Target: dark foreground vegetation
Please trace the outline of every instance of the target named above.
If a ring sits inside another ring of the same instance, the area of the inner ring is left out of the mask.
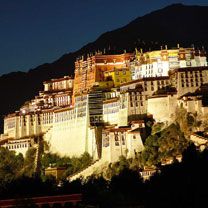
[[[93,176],[84,182],[79,180],[71,182],[64,181],[61,187],[57,186],[57,182],[52,178],[46,178],[43,180],[40,176],[34,175],[30,177],[28,176],[22,175],[11,178],[8,176],[4,179],[5,172],[12,171],[11,174],[17,173],[19,169],[12,169],[8,170],[11,166],[9,159],[7,167],[5,164],[0,163],[0,175],[1,179],[0,186],[0,199],[11,198],[16,198],[18,199],[28,197],[76,193],[83,193],[83,201],[80,207],[162,207],[206,207],[208,196],[207,188],[208,186],[208,170],[207,166],[208,156],[208,150],[201,152],[197,151],[194,146],[190,145],[183,153],[183,159],[181,163],[175,161],[173,164],[160,167],[160,171],[152,177],[149,181],[143,182],[137,170],[128,169],[128,166],[123,163],[120,164],[120,172],[112,177],[110,182],[101,177],[97,177]],[[18,159],[13,163],[18,164]],[[33,208],[33,205],[28,206]],[[26,205],[21,207],[27,207]]]

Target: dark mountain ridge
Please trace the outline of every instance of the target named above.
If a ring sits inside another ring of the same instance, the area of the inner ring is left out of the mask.
[[[159,49],[161,45],[168,45],[168,47],[175,47],[178,42],[184,47],[190,46],[193,44],[197,47],[205,46],[205,48],[208,48],[208,6],[187,6],[180,4],[175,4],[150,13],[141,17],[139,17],[125,26],[103,34],[95,41],[86,45],[76,52],[70,53],[64,55],[54,62],[41,65],[34,69],[32,69],[27,72],[14,72],[0,76],[0,90],[2,97],[0,112],[0,118],[2,123],[3,115],[16,110],[27,100],[33,98],[42,88],[42,82],[49,79],[61,77],[68,74],[73,75],[74,69],[74,62],[77,57],[84,55],[88,53],[93,53],[98,50],[105,51],[109,53],[118,52],[123,52],[124,49],[128,51],[132,51],[136,48],[143,48],[144,51],[150,50]]]

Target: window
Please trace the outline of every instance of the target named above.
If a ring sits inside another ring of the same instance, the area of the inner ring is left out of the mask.
[[[121,136],[122,145],[125,145],[125,137],[123,132]]]
[[[40,121],[40,115],[38,115],[38,124],[39,126],[41,122]]]
[[[163,69],[162,68],[158,68],[158,73],[162,73],[163,71]]]
[[[108,147],[109,145],[109,135],[105,134],[103,142],[103,147]]]
[[[194,85],[192,78],[191,81],[191,87],[195,86]]]
[[[26,119],[24,115],[23,118],[23,125],[26,126]]]
[[[126,70],[124,68],[123,73],[124,76],[126,74]]]
[[[119,146],[119,142],[118,133],[115,133],[114,137],[115,135],[115,146]]]

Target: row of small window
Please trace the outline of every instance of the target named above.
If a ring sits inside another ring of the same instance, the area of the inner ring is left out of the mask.
[[[133,91],[130,95],[130,101],[135,100],[147,100],[148,96],[146,95],[142,95],[142,93],[141,92],[137,93],[139,92],[135,93]]]
[[[153,74],[153,69],[149,70],[146,70],[146,75],[149,74]],[[163,69],[162,68],[158,68],[158,72],[157,70],[158,73],[163,73]]]
[[[45,124],[49,124],[53,123],[53,118],[48,119],[47,117],[47,119],[43,119],[43,122],[41,123]]]
[[[5,148],[9,149],[13,149],[24,148],[31,147],[32,145],[28,143],[24,144],[20,144],[14,145],[9,145]]]
[[[41,123],[40,119],[38,119],[38,125],[42,124]],[[32,127],[34,124],[32,120],[30,124],[31,124]],[[23,126],[26,126],[26,122],[23,122]],[[21,128],[22,125],[20,121],[19,125]]]
[[[137,96],[136,95],[138,96],[142,94],[142,92],[131,92],[132,97],[133,96]]]
[[[162,89],[164,87],[166,86],[158,86],[155,90],[154,86],[151,86],[150,90],[153,91]],[[148,88],[146,87],[145,86],[144,91],[148,91]]]
[[[149,74],[153,74],[153,70],[149,71],[146,71],[146,75]]]
[[[138,107],[139,106],[143,106],[143,104],[144,106],[143,101],[138,102],[140,101],[135,102],[137,101],[133,102],[130,102],[130,107],[134,107],[134,106]]]
[[[105,108],[118,107],[120,105],[119,102],[111,102],[113,103],[104,104],[104,110]]]
[[[193,82],[189,83],[188,82],[184,83],[182,81],[181,86],[184,87],[194,87],[194,83]],[[196,82],[195,85],[197,88],[199,86],[198,82]],[[201,81],[201,84],[203,84],[203,81]]]
[[[120,144],[121,142],[121,145],[125,145],[126,144],[124,134],[123,136],[122,134],[120,139],[116,133],[115,135],[114,142],[115,146],[120,146]],[[104,138],[103,143],[103,147],[108,147],[110,143],[109,142],[109,137],[108,136]],[[136,139],[136,135],[133,135],[133,139],[135,140]]]
[[[58,82],[53,82],[52,86],[53,84],[53,88],[57,88],[56,89],[63,86],[64,84],[65,86],[65,81],[62,81]]]
[[[134,96],[130,95],[130,101],[135,100],[135,101],[138,100],[143,100],[143,96],[142,95],[138,96],[136,96],[132,95]]]
[[[169,83],[169,81],[168,80],[164,81],[166,80],[160,80],[162,81],[157,80],[156,84],[159,85],[168,85]],[[150,84],[153,85],[154,85],[154,81],[151,81]],[[144,86],[147,86],[147,82],[144,82]]]
[[[189,72],[189,74],[188,74],[188,72],[185,72],[185,74],[181,74],[181,78],[187,77],[186,78],[188,78],[188,77],[193,77],[193,74],[195,77],[198,77],[199,76],[202,77],[202,71],[198,72],[197,71],[193,72],[191,71]],[[188,75],[190,75],[188,76]]]
[[[105,109],[103,113],[106,114],[110,114],[119,112],[119,109],[109,109],[111,110],[106,109],[106,111]]]
[[[90,117],[90,122],[93,123],[99,122],[103,122],[103,118],[100,116],[93,116],[95,117]]]
[[[189,78],[184,79],[183,77],[181,80],[181,82],[189,82],[190,79],[190,82],[194,82],[192,81],[195,80],[195,82],[200,82],[201,81],[202,83],[203,79],[202,77],[197,79],[196,77],[195,79],[191,78],[187,79]]]
[[[116,82],[120,82],[123,83],[127,82],[127,81],[124,77],[122,80],[118,79],[117,78]]]
[[[70,101],[59,101],[55,103],[57,104],[55,105],[60,106],[66,106],[70,104]]]
[[[55,118],[55,122],[65,121],[70,120],[71,120],[75,119],[75,114],[71,116],[63,116],[65,117],[60,116]]]
[[[144,171],[140,173],[141,175],[141,176],[145,177],[146,176],[150,176],[155,172],[153,171]]]
[[[46,124],[54,122],[53,121],[53,114],[51,113],[45,113],[47,114],[43,114],[43,124]]]
[[[110,145],[109,138],[110,137],[106,137],[103,141],[103,147],[108,147]],[[118,136],[117,136],[114,138],[115,146],[119,146],[120,144],[120,142]],[[123,136],[121,139],[121,144],[124,145],[125,145],[125,139]]]
[[[20,124],[20,127],[23,122],[23,126],[26,126],[26,123],[27,119],[24,115],[20,120],[19,126]],[[33,117],[31,115],[30,120],[31,125],[33,125],[34,120],[35,121]],[[38,124],[40,124],[40,116],[38,113]]]
[[[139,68],[140,72],[141,71],[145,68],[146,69],[153,69],[153,65],[152,64],[149,64],[145,66],[144,64],[142,68],[142,66],[140,67]]]
[[[203,78],[198,79],[194,79],[190,78],[192,79],[183,79],[182,78],[181,83],[192,83],[197,82],[195,83],[202,82],[203,82]]]
[[[126,70],[124,68],[122,71],[123,76],[124,75],[126,74]],[[115,70],[115,74],[118,75],[119,75],[119,70]],[[121,71],[121,70],[120,69],[120,71]]]

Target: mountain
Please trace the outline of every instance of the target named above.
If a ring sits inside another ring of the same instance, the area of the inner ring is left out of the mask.
[[[66,54],[54,62],[41,65],[34,69],[32,69],[27,72],[15,72],[4,75],[0,77],[0,92],[2,97],[0,107],[0,121],[2,127],[3,116],[18,109],[25,101],[34,97],[42,87],[42,82],[54,78],[61,77],[68,74],[73,75],[74,67],[74,62],[77,57],[100,50],[105,50],[109,53],[118,52],[122,52],[124,49],[128,51],[133,51],[135,47],[139,48],[143,48],[144,51],[148,50],[159,49],[161,45],[168,45],[168,47],[176,47],[176,43],[180,43],[182,47],[191,46],[193,43],[197,48],[203,46],[208,49],[208,6],[187,6],[180,4],[174,4],[153,12],[141,17],[139,17],[125,26],[120,28],[103,34],[95,41],[86,45],[76,52]]]

